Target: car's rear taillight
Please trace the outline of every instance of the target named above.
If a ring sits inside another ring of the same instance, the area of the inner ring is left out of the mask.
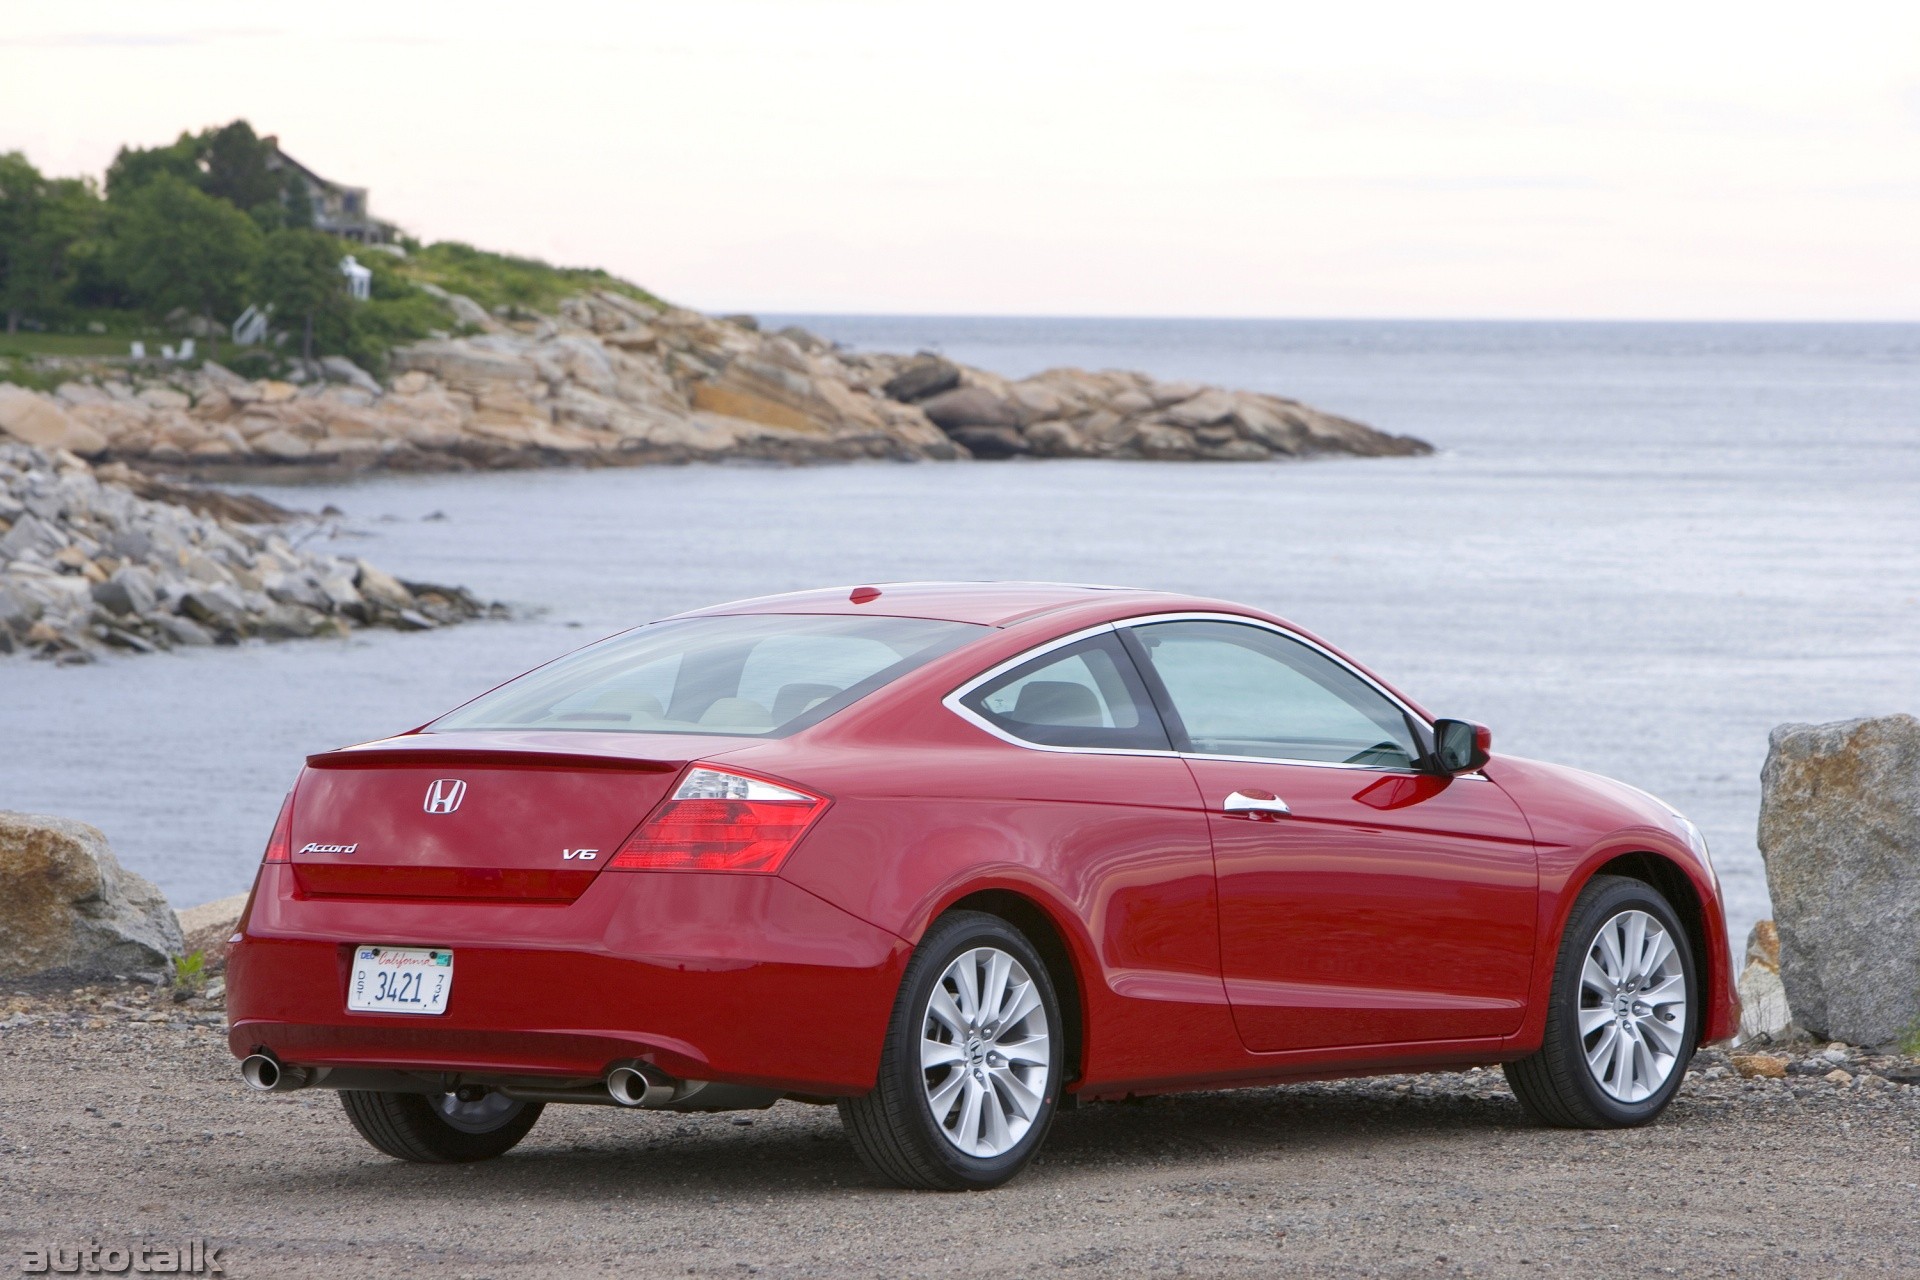
[[[284,799],[263,855],[263,863],[282,863],[291,861],[291,815],[293,796],[291,790]]]
[[[700,767],[690,770],[674,793],[624,843],[607,866],[613,870],[667,870],[775,872],[828,804],[825,798],[753,776]]]

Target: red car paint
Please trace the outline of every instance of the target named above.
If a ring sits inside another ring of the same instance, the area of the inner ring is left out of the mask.
[[[961,718],[942,699],[976,676],[1047,642],[1107,623],[1193,611],[1252,619],[1306,638],[1388,687],[1318,638],[1247,606],[1157,593],[1030,584],[914,584],[765,597],[683,615],[861,613],[988,624],[989,631],[787,738],[599,732],[419,732],[311,758],[291,794],[289,861],[264,863],[229,963],[230,1046],[237,1057],[264,1050],[290,1064],[587,1077],[637,1057],[672,1075],[821,1096],[860,1094],[873,1086],[889,1011],[914,942],[940,913],[965,899],[1007,913],[1055,954],[1076,1052],[1069,1087],[1087,1097],[1513,1060],[1539,1047],[1561,928],[1582,885],[1605,867],[1655,879],[1687,921],[1702,974],[1702,1040],[1730,1037],[1737,1017],[1717,881],[1669,809],[1630,788],[1568,769],[1496,754],[1476,776],[1017,746]],[[741,771],[829,801],[775,874],[607,869],[614,852],[696,763]],[[345,985],[354,944],[453,948],[459,969],[447,1013],[434,1017],[346,1012]],[[1288,797],[1290,820],[1222,815],[1219,801],[1231,790]],[[442,777],[467,782],[460,812],[423,818],[420,796]]]

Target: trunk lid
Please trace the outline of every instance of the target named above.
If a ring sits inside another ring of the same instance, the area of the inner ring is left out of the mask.
[[[752,745],[738,738],[658,734],[473,732],[411,735],[310,756],[295,793],[292,817],[292,867],[301,894],[319,897],[473,899],[563,903],[578,898],[628,835],[663,798],[685,765]]]

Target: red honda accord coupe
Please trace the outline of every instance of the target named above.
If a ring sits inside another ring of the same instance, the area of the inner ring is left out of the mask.
[[[1730,1036],[1737,1017],[1716,876],[1695,825],[1646,793],[1586,772],[1490,753],[1484,727],[1435,717],[1320,638],[1244,605],[1142,591],[1039,584],[922,583],[798,593],[721,605],[639,627],[557,659],[401,736],[310,757],[278,819],[229,961],[230,1046],[257,1089],[338,1089],[349,1119],[373,1146],[402,1160],[467,1161],[506,1153],[552,1102],[684,1110],[761,1109],[782,1098],[837,1106],[852,1142],[875,1173],[906,1186],[957,1189],[997,1186],[1031,1160],[1063,1101],[1500,1062],[1524,1108],[1548,1125],[1599,1127],[1644,1124],[1667,1106],[1698,1043]]]

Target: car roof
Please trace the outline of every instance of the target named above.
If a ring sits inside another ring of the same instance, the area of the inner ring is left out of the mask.
[[[1073,606],[1104,602],[1121,609],[1136,602],[1188,602],[1189,597],[1124,587],[1038,582],[917,581],[868,584],[818,589],[744,599],[675,615],[685,617],[748,614],[874,614],[982,624],[998,627]]]

